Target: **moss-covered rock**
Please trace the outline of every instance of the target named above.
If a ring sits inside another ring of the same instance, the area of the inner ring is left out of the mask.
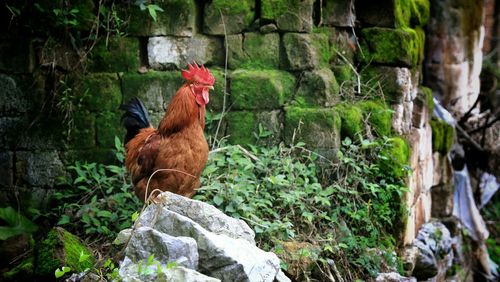
[[[164,112],[165,108],[180,87],[184,82],[180,71],[160,72],[150,71],[144,74],[132,73],[126,73],[121,78],[121,82],[123,94],[123,101],[125,102],[130,100],[131,98],[136,97],[142,101],[148,111],[157,112]]]
[[[339,86],[332,71],[329,69],[322,69],[320,70],[316,70],[304,72],[300,80],[299,85],[295,99],[295,104],[303,106],[327,106],[325,107],[333,106],[339,99]]]
[[[425,25],[427,23],[430,13],[430,0],[402,0],[382,1],[360,0],[356,0],[356,13],[357,19],[366,25],[380,27],[401,28],[421,26]],[[378,11],[375,13],[372,11]]]
[[[410,2],[412,2],[411,9],[412,14],[411,12],[410,25],[413,26],[424,26],[428,21],[430,17],[430,1],[428,0],[414,0]]]
[[[362,30],[361,35],[363,39],[361,42],[361,48],[363,52],[360,52],[358,57],[362,63],[375,63],[396,66],[414,67],[421,64],[423,59],[424,43],[424,34],[423,30],[419,28],[413,29],[408,28],[400,29],[394,29],[374,27],[375,28],[366,28]]]
[[[366,101],[358,102],[357,106],[362,110],[364,119],[368,120],[372,133],[374,133],[380,137],[385,136],[390,136],[391,132],[392,118],[392,109],[382,101],[368,100]]]
[[[253,32],[228,36],[228,49],[229,47],[228,64],[231,69],[239,68],[279,68],[279,58],[280,38],[278,33],[272,33],[264,34]],[[261,47],[265,45],[265,49]]]
[[[261,3],[261,18],[264,20],[274,20],[277,24],[278,29],[282,31],[305,32],[311,32],[313,25],[313,21],[312,17],[314,0],[298,1],[300,0],[263,0]]]
[[[69,131],[65,132],[65,134],[70,134],[67,137],[69,141],[69,146],[72,148],[81,148],[79,149],[87,148],[91,148],[96,146],[96,135],[95,128],[96,122],[95,115],[86,110],[81,110],[73,114],[74,123],[72,127]]]
[[[234,1],[232,0],[214,0],[205,4],[203,23],[203,29],[205,33],[215,35],[234,34],[239,33],[249,26],[255,18],[255,2],[251,0]],[[220,17],[222,12],[222,18]]]
[[[107,40],[101,39],[92,50],[89,59],[89,69],[94,72],[120,72],[135,71],[140,67],[139,52],[139,42],[137,38],[119,37],[112,37]]]
[[[121,103],[122,97],[119,80],[117,75],[112,73],[94,73],[85,76],[82,82],[77,85],[76,88],[77,98],[80,99],[84,108],[93,112],[97,112],[109,110],[112,111],[116,111]]]
[[[237,70],[232,73],[231,82],[231,100],[234,109],[276,109],[284,105],[287,100],[292,96],[295,83],[295,77],[291,74],[286,72],[273,70]]]
[[[445,122],[441,120],[431,119],[430,123],[432,130],[432,143],[433,151],[438,152],[444,155],[448,153],[451,149],[453,145],[455,133],[453,127]]]
[[[226,83],[225,80],[224,69],[213,67],[215,68],[210,68],[210,71],[213,75],[215,79],[214,90],[210,90],[210,101],[207,105],[207,110],[218,111],[222,110],[224,101],[224,95],[229,91],[224,86],[228,87],[229,82],[230,78],[229,79],[230,74],[228,72],[226,79],[227,79]],[[226,99],[226,107],[229,107],[229,94],[227,94]]]
[[[380,66],[369,66],[364,68],[361,74],[362,91],[365,95],[377,98],[382,98],[391,103],[402,103],[404,98],[412,91],[412,86],[411,82],[412,76],[411,71],[407,68]]]
[[[405,177],[408,173],[408,169],[409,159],[411,154],[411,150],[409,145],[407,141],[400,137],[393,137],[389,139],[388,146],[384,147],[381,152],[382,158],[378,159],[381,173],[397,178],[401,178]]]
[[[227,123],[227,129],[228,141],[233,144],[251,144],[262,143],[269,144],[270,142],[275,145],[279,143],[281,138],[282,116],[281,111],[262,112],[238,111],[229,112],[226,117]],[[263,132],[259,132],[259,127],[262,128]]]
[[[73,272],[81,272],[88,268],[92,268],[95,259],[87,247],[83,245],[79,238],[73,235],[62,228],[56,227],[50,231],[45,239],[40,244],[40,245],[37,257],[37,265],[35,271],[36,274],[44,277],[53,277],[55,269],[64,266],[70,267]],[[80,261],[80,255],[88,256],[88,260]]]
[[[110,148],[114,148],[114,139],[116,135],[120,138],[125,135],[125,128],[121,124],[121,113],[117,111],[114,112],[102,112],[97,115],[95,123],[96,123],[96,133],[97,145],[101,147]]]
[[[357,139],[359,136],[359,134],[363,135],[364,126],[363,113],[361,109],[355,105],[347,103],[343,103],[336,106],[335,108],[338,112],[341,119],[341,138],[342,140],[348,137],[352,139]]]
[[[285,107],[285,123],[284,134],[285,140],[288,144],[301,141],[306,143],[308,146],[316,148],[329,149],[338,150],[340,142],[340,136],[341,120],[339,114],[335,109],[327,108],[311,108]]]
[[[305,70],[317,67],[328,67],[332,54],[332,49],[330,48],[328,35],[324,33],[303,34],[299,33],[286,33],[283,37],[284,54],[281,64],[283,68],[291,70]]]
[[[161,0],[154,3],[164,10],[162,11],[158,11],[156,21],[150,16],[147,10],[142,11],[137,5],[132,5],[124,11],[124,14],[130,16],[127,32],[131,35],[148,37],[153,36],[173,35],[176,36],[191,36],[195,30],[196,26],[196,5],[194,0]]]
[[[354,9],[354,0],[325,0],[323,5],[322,14],[322,23],[328,25],[343,27],[354,27],[355,25],[356,17]]]
[[[429,88],[421,86],[418,90],[416,97],[413,101],[413,103],[412,126],[418,128],[422,128],[426,123],[432,116],[434,105],[432,90]]]

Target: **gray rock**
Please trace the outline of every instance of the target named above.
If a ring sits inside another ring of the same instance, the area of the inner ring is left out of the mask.
[[[12,187],[13,183],[14,176],[13,157],[13,153],[11,152],[0,152],[0,187]]]
[[[290,33],[286,33],[283,37],[284,55],[282,64],[284,69],[295,70],[302,70],[311,69],[321,65],[329,66],[329,58],[327,59],[323,57],[324,48],[329,48],[329,40],[327,35],[318,33],[312,34]]]
[[[265,20],[272,20],[276,21],[278,29],[281,31],[306,32],[312,32],[313,20],[312,16],[313,12],[313,0],[299,1],[280,1],[284,3],[274,3],[278,1],[263,0],[261,4],[261,17]]]
[[[235,239],[223,234],[217,234],[210,232],[197,223],[187,217],[171,211],[159,205],[150,205],[143,213],[138,220],[141,226],[149,226],[160,232],[167,233],[172,236],[189,236],[195,239],[198,245],[199,259],[199,270],[203,273],[220,279],[224,281],[273,281],[280,268],[280,262],[277,256],[273,253],[264,252],[248,241],[243,239]],[[202,213],[198,210],[191,207],[193,213]]]
[[[377,276],[375,281],[378,282],[417,282],[417,279],[413,277],[405,277],[396,272],[392,272],[388,273],[379,273]]]
[[[193,238],[180,236],[176,237],[160,232],[148,227],[139,227],[133,232],[129,242],[125,250],[125,256],[132,261],[146,260],[153,254],[155,259],[163,263],[172,262],[176,262],[177,265],[186,267],[192,269],[197,269],[198,265],[198,255],[196,242]]]
[[[315,70],[304,73],[300,81],[295,100],[300,104],[311,106],[322,106],[329,107],[335,105],[339,98],[339,86],[332,71],[329,69],[323,69],[319,70]]]
[[[278,29],[276,25],[271,23],[272,24],[268,24],[260,27],[260,32],[265,34],[266,33],[271,33],[277,31]]]
[[[171,268],[153,263],[152,265],[139,267],[139,264],[131,262],[127,257],[122,264],[125,265],[119,269],[119,279],[114,281],[135,282],[145,282],[150,281],[161,282],[166,281],[199,282],[216,282],[220,280],[202,274],[194,270],[179,266]]]
[[[0,92],[0,113],[3,115],[7,113],[22,113],[26,112],[28,105],[27,97],[23,93],[17,84],[17,82],[11,77],[0,73],[0,89],[3,89]]]
[[[233,1],[214,1],[205,4],[203,23],[203,32],[207,34],[216,35],[233,34],[240,33],[251,25],[255,15],[254,8],[255,2],[252,0],[244,0],[237,3],[239,4],[234,4]]]
[[[418,253],[414,270],[413,271],[413,276],[420,280],[425,280],[434,277],[439,273],[446,272],[447,268],[451,266],[453,257],[452,248],[452,239],[449,231],[441,222],[432,222],[422,225],[416,238],[414,244],[418,249]]]
[[[57,151],[35,152],[29,152],[23,151],[21,152],[17,152],[16,157],[17,157],[16,166],[18,177],[24,180],[28,184],[32,186],[45,187],[53,187],[55,180],[58,176],[63,176],[65,172],[64,166],[59,157]]]
[[[336,26],[343,27],[353,27],[356,21],[356,17],[354,7],[354,0],[326,0],[326,6],[322,10],[322,16],[323,24]]]
[[[178,69],[185,68],[187,64],[195,61],[199,64],[222,64],[223,52],[222,43],[218,38],[199,35],[197,35],[189,38],[171,37],[150,37],[148,43],[148,60],[151,67],[156,70],[162,70],[174,68]],[[196,45],[196,49],[192,47]]]
[[[255,235],[253,231],[244,221],[227,216],[218,209],[213,206],[200,201],[194,200],[169,192],[164,192],[158,197],[164,207],[171,211],[186,217],[192,220],[208,231],[218,234],[223,234],[232,238],[245,240],[254,245],[255,245]]]
[[[279,59],[280,37],[278,33],[271,33],[263,34],[255,32],[249,32],[243,34],[233,35],[229,35],[227,43],[228,45],[228,63],[230,68],[234,69],[242,67],[279,68]],[[266,46],[266,48],[262,48],[262,46]]]

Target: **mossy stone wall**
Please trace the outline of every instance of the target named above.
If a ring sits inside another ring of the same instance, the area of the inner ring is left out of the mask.
[[[302,141],[326,154],[334,156],[342,137],[356,138],[358,134],[376,136],[403,134],[393,129],[394,107],[413,99],[409,93],[419,84],[418,71],[423,58],[424,34],[422,27],[428,18],[429,2],[425,0],[385,1],[379,5],[372,1],[328,0],[319,5],[317,1],[274,0],[252,1],[195,1],[163,0],[156,3],[165,11],[157,13],[156,22],[136,5],[118,5],[118,16],[127,21],[122,36],[103,37],[98,40],[84,63],[86,72],[76,74],[69,69],[67,60],[54,60],[50,67],[64,70],[66,79],[65,92],[71,98],[70,111],[63,113],[56,111],[60,96],[49,99],[51,86],[48,67],[36,51],[44,48],[40,41],[5,33],[0,48],[4,55],[0,59],[0,85],[4,89],[0,103],[0,136],[2,179],[0,183],[4,197],[16,189],[28,194],[34,189],[50,192],[55,181],[41,181],[37,178],[61,176],[37,173],[40,168],[22,164],[23,158],[46,164],[47,170],[63,173],[63,167],[74,160],[113,162],[114,135],[121,137],[125,134],[120,122],[119,105],[133,97],[139,97],[145,104],[155,126],[162,117],[165,107],[183,82],[180,71],[194,60],[209,67],[216,77],[216,84],[207,109],[209,118],[218,116],[223,108],[228,109],[217,137],[229,136],[229,142],[244,144],[260,142],[271,143]],[[361,85],[370,85],[374,80],[384,95],[376,95],[368,91],[358,92],[358,73]],[[85,1],[81,10],[96,14],[96,6],[93,1]],[[271,136],[259,138],[255,133],[259,128],[270,131]],[[213,133],[217,120],[207,120],[207,131]],[[53,44],[54,55],[65,46]],[[225,72],[226,48],[228,68]],[[379,78],[387,75],[386,81]]]

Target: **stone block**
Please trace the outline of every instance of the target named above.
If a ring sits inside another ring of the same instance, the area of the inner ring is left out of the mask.
[[[277,26],[280,31],[305,32],[311,32],[313,25],[313,17],[312,19],[314,1],[312,0],[301,1],[297,0],[263,0],[261,3],[261,18],[268,21],[272,20],[276,22]]]
[[[20,179],[29,186],[44,187],[53,187],[57,177],[65,175],[64,167],[57,151],[53,150],[54,151],[46,151],[34,152],[24,151],[16,152],[16,164],[15,162],[17,178]]]
[[[453,203],[454,187],[453,183],[445,183],[432,187],[431,190],[432,208],[431,213],[432,217],[437,218],[451,217],[453,210]]]
[[[12,114],[10,115],[15,115],[26,112],[28,107],[28,98],[24,92],[20,87],[17,82],[13,77],[4,74],[0,74],[0,89],[3,89],[0,92],[0,115],[2,116]]]
[[[231,101],[234,109],[238,110],[245,109],[259,110],[266,109],[277,109],[283,106],[288,99],[293,95],[293,91],[295,84],[295,77],[291,74],[286,72],[273,70],[237,70],[232,73],[231,78]]]
[[[272,33],[264,34],[253,32],[228,36],[228,66],[233,69],[240,68],[279,68],[279,61],[280,37],[278,33]]]
[[[206,107],[208,111],[215,111],[213,112],[220,111],[223,107],[224,99],[224,95],[226,95],[226,110],[229,106],[229,100],[230,98],[228,92],[228,86],[230,78],[228,73],[226,78],[227,80],[225,83],[224,74],[224,69],[213,67],[215,68],[210,68],[210,71],[213,75],[215,79],[214,90],[210,90],[210,100]]]
[[[444,155],[446,155],[452,148],[455,136],[455,131],[453,127],[449,125],[445,122],[441,120],[431,119],[430,123],[432,130],[432,147],[434,152],[438,152]]]
[[[188,63],[195,61],[199,64],[214,65],[222,65],[223,61],[223,52],[222,41],[218,38],[201,35],[197,35],[189,38],[171,37],[150,37],[148,43],[148,58],[149,64],[154,70],[177,69],[181,69],[186,67]],[[196,45],[196,49],[192,47]]]
[[[357,19],[362,23],[369,26],[386,27],[394,28],[422,26],[426,24],[430,15],[430,5],[429,0],[387,0],[381,1],[359,0],[356,3],[356,11]],[[374,11],[378,11],[375,14]]]
[[[373,89],[381,90],[384,99],[391,103],[402,103],[409,96],[413,89],[411,71],[407,68],[391,67],[381,66],[369,66],[362,71],[361,74],[362,83],[364,87],[370,87],[364,92],[367,92]],[[374,95],[380,95],[379,93]]]
[[[290,70],[305,70],[320,67],[328,67],[330,60],[332,57],[332,49],[330,48],[328,35],[324,33],[303,34],[297,33],[286,33],[283,37],[284,54],[283,59],[281,64],[283,68]]]
[[[286,144],[290,144],[293,142],[305,142],[307,147],[338,150],[340,143],[340,136],[341,120],[339,114],[335,109],[327,108],[311,108],[285,107],[285,119],[284,136]],[[291,139],[295,136],[295,140]]]
[[[0,71],[10,72],[17,73],[29,73],[33,72],[35,65],[35,55],[33,45],[31,39],[21,38],[8,38],[6,39],[2,39],[0,43]]]
[[[162,0],[154,3],[164,10],[162,11],[158,11],[156,21],[150,16],[147,10],[142,11],[137,5],[131,5],[127,11],[131,17],[127,28],[128,34],[135,36],[142,36],[146,37],[155,36],[161,36],[170,35],[186,37],[191,37],[196,29],[196,5],[194,0]]]
[[[112,37],[107,40],[101,39],[95,46],[89,56],[89,70],[93,72],[131,72],[135,71],[140,67],[139,50],[139,41],[137,38],[123,37]]]
[[[139,98],[144,104],[146,108],[149,112],[159,112],[163,113],[171,99],[175,95],[177,91],[184,82],[180,71],[162,72],[150,71],[144,74],[132,73],[127,73],[123,75],[121,79],[123,92],[123,101],[126,102],[135,97]]]
[[[34,124],[26,131],[21,129],[23,133],[18,135],[18,140],[16,144],[16,149],[21,150],[41,150],[60,149],[64,147],[64,142],[66,139],[66,134],[68,130],[71,130],[71,126],[67,121],[57,117],[48,117],[46,116],[38,122]]]
[[[335,107],[336,111],[338,111],[339,115],[341,119],[341,131],[340,129],[341,137],[341,141],[347,137],[354,139],[359,140],[358,134],[363,135],[364,127],[363,113],[361,109],[357,106],[352,104],[346,103],[342,103]]]
[[[14,148],[17,144],[21,138],[19,132],[23,132],[29,125],[29,120],[25,117],[0,117],[0,148]]]
[[[354,0],[327,0],[323,2],[322,13],[322,23],[328,25],[343,27],[354,27],[355,25],[356,18],[354,6]]]
[[[84,77],[82,83],[76,86],[77,97],[81,99],[83,108],[94,112],[107,111],[105,110],[115,111],[119,108],[122,98],[119,80],[117,74],[109,73],[92,73]]]
[[[13,157],[13,153],[9,151],[4,151],[6,152],[0,152],[0,187],[12,187],[13,185],[14,174]]]
[[[372,100],[365,100],[356,104],[362,111],[364,120],[368,120],[369,125],[371,133],[381,137],[384,136],[388,136],[391,134],[392,116],[392,109],[382,101]]]
[[[421,64],[423,60],[424,42],[425,34],[421,28],[413,29],[408,28],[402,29],[394,29],[375,27],[362,29],[361,34],[361,46],[362,52],[358,53],[358,59],[363,63],[367,64],[374,63],[393,66],[414,67]]]
[[[332,106],[339,100],[339,93],[340,89],[333,73],[330,69],[325,68],[319,70],[307,71],[302,74],[297,92],[295,98],[295,104],[303,106],[323,106],[327,107]]]
[[[205,4],[203,23],[203,32],[207,34],[215,35],[234,34],[242,32],[245,29],[250,26],[254,19],[255,15],[255,1],[251,0],[234,1],[230,0],[214,0]]]
[[[348,30],[344,29],[336,28],[321,28],[328,32],[330,44],[332,49],[332,54],[331,65],[335,66],[338,65],[348,64],[349,63],[355,65],[354,61],[357,50],[357,45],[356,38],[352,32]]]
[[[274,111],[259,112],[241,111],[233,111],[228,113],[226,117],[227,123],[227,133],[229,142],[233,144],[250,144],[263,143],[267,145],[276,145],[280,142],[283,123],[281,110],[276,110]],[[259,127],[271,133],[269,136],[259,136]]]
[[[432,90],[426,87],[420,87],[418,90],[417,97],[413,101],[414,106],[413,111],[412,126],[417,128],[421,128],[425,126],[427,122],[431,119],[434,106]]]
[[[77,148],[81,149],[86,148],[91,148],[96,146],[95,118],[95,115],[86,110],[82,110],[75,113],[73,118],[74,122],[73,126],[69,132],[69,136],[66,136],[68,141],[71,148]],[[68,132],[65,133],[68,134]]]
[[[121,139],[125,134],[125,128],[121,124],[121,113],[117,111],[113,112],[102,112],[97,114],[95,122],[96,126],[96,138],[98,147],[111,148],[115,148],[115,136],[117,136]]]

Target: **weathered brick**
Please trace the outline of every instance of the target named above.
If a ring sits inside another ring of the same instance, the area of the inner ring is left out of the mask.
[[[282,111],[278,110],[273,111],[256,112],[244,111],[233,111],[228,113],[226,117],[227,123],[227,129],[228,141],[233,144],[257,144],[276,145],[280,142],[283,123]],[[265,131],[269,131],[271,135],[265,136],[259,136],[259,126]]]
[[[57,151],[53,150],[54,151],[48,151],[32,152],[26,151],[16,152],[16,170],[17,178],[23,180],[27,185],[39,187],[52,187],[56,180],[56,178],[65,174],[64,166],[60,159]]]
[[[295,100],[296,105],[308,106],[333,106],[339,99],[339,86],[332,71],[329,69],[323,69],[319,70],[316,70],[304,72],[301,77]]]
[[[19,73],[29,73],[33,72],[35,65],[35,56],[33,46],[31,39],[21,38],[9,38],[0,40],[0,71]]]
[[[278,33],[274,33],[262,34],[254,32],[228,36],[228,50],[229,48],[228,63],[229,67],[233,69],[240,68],[279,68],[279,58],[280,38]]]
[[[137,38],[119,37],[112,37],[107,40],[101,39],[97,45],[93,49],[89,57],[89,70],[95,72],[128,72],[135,71],[140,67],[139,52],[139,41]]]
[[[300,0],[263,0],[261,3],[261,17],[265,20],[272,20],[276,21],[278,29],[282,31],[305,32],[311,32],[313,25],[313,21],[312,17],[314,0],[298,1]]]
[[[235,1],[231,0],[215,0],[205,4],[203,23],[203,32],[209,34],[215,35],[234,34],[242,32],[246,28],[253,22],[255,15],[254,7],[256,3],[252,0]]]
[[[114,111],[118,109],[121,102],[122,96],[120,88],[120,83],[117,75],[112,73],[92,73],[84,77],[82,82],[77,85],[75,90],[79,99],[81,99],[83,108],[84,108],[93,112],[98,112],[107,110]]]

